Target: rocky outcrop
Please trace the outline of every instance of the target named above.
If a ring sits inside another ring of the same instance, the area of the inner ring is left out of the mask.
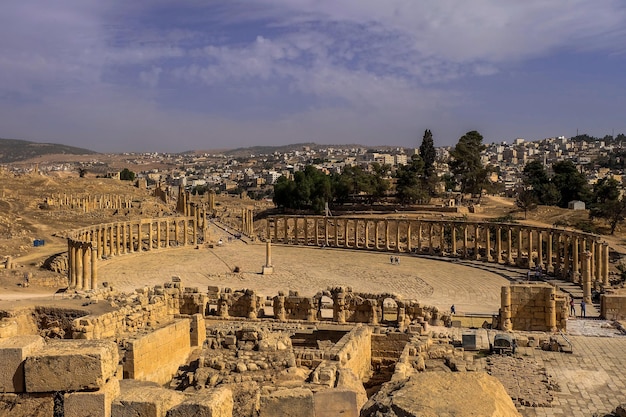
[[[361,412],[361,417],[436,417],[446,415],[458,417],[521,417],[501,383],[495,378],[483,372],[464,373],[424,372],[416,374],[407,379],[400,381],[393,381],[384,385],[381,390],[366,403]]]

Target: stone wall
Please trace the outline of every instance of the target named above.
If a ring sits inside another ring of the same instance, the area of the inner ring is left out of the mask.
[[[502,294],[500,324],[500,328],[504,330],[547,331],[566,330],[566,324],[567,312],[565,298],[556,296],[556,289],[549,284],[539,283],[531,284],[515,284],[502,288]]]
[[[184,363],[191,350],[190,327],[190,319],[181,318],[168,325],[144,335],[127,340],[125,344],[126,353],[124,358],[123,371],[125,378],[156,382],[160,384],[166,384],[176,372],[181,363]]]
[[[372,335],[372,328],[365,326],[358,326],[343,337],[339,341],[328,353],[328,358],[339,362],[342,368],[350,368],[355,375],[362,379],[369,373],[371,367],[372,351],[371,337]]]
[[[626,319],[626,293],[619,293],[615,294],[603,294],[601,297],[601,317],[607,320],[622,320]]]

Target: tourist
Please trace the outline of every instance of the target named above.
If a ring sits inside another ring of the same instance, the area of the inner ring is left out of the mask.
[[[390,256],[390,263],[393,264],[394,264],[394,257],[392,256]]]
[[[585,299],[583,299],[580,304],[581,312],[581,318],[587,317],[586,316],[586,304],[584,300]]]
[[[399,257],[395,257],[395,262],[398,266],[400,264],[400,260]]]
[[[452,315],[455,315],[456,313],[455,306],[454,304],[450,307],[450,311]]]
[[[575,310],[575,306],[574,299],[572,298],[570,298],[570,303],[569,301],[570,309],[570,316],[576,316]]]

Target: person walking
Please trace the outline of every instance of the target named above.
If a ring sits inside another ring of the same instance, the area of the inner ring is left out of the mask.
[[[586,304],[584,300],[585,299],[583,299],[580,304],[581,312],[581,318],[587,317],[586,316]]]
[[[570,309],[570,316],[576,317],[575,309],[575,305],[574,300],[573,298],[570,298],[570,303],[569,301]]]
[[[456,313],[455,305],[454,304],[450,307],[450,311],[452,315],[455,315]]]

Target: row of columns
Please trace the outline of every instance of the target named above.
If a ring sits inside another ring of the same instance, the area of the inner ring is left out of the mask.
[[[254,227],[253,210],[248,208],[242,208],[242,232],[245,236],[253,237],[254,233]]]
[[[267,237],[276,242],[380,250],[399,252],[412,252],[456,256],[490,262],[503,263],[531,269],[535,268],[582,285],[584,281],[582,269],[589,256],[589,266],[588,271],[593,287],[609,285],[609,246],[594,235],[557,229],[537,228],[499,223],[478,223],[369,218],[338,218],[315,216],[282,216],[268,218]]]
[[[98,209],[121,209],[130,208],[132,204],[132,198],[125,195],[115,195],[103,194],[98,196],[88,195],[78,195],[63,193],[64,194],[59,193],[47,198],[47,204],[62,207],[79,208],[86,212]]]
[[[155,219],[144,219],[132,222],[123,222],[99,225],[75,231],[68,239],[68,277],[70,288],[81,290],[97,289],[97,259],[105,259],[109,257],[130,253],[140,253],[165,248],[189,245],[196,245],[202,238],[206,239],[207,224],[205,218],[200,221],[202,228],[198,228],[198,216]]]

